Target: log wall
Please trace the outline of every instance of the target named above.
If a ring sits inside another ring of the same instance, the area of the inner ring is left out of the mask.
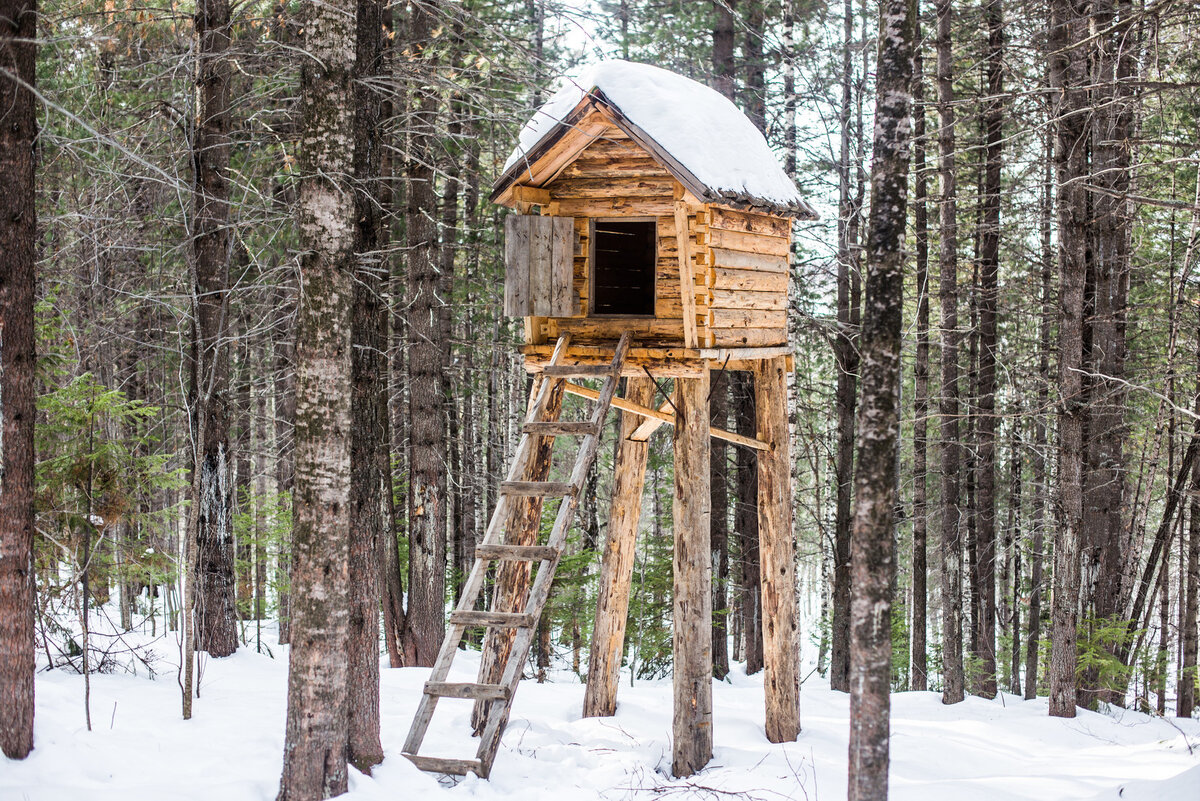
[[[684,303],[681,295],[676,207],[683,188],[670,173],[616,127],[610,127],[543,186],[550,198],[542,213],[574,218],[576,238],[573,281],[577,313],[568,317],[532,318],[526,341],[536,345],[570,331],[576,344],[617,339],[622,332],[631,329],[639,346],[679,346],[684,340]],[[711,348],[776,346],[787,344],[787,295],[791,221],[786,218],[697,203],[685,204],[694,284],[697,346]],[[589,303],[590,221],[595,218],[650,217],[657,222],[657,274],[654,318],[591,317]]]

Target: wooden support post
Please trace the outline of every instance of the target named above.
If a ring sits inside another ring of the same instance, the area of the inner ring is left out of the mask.
[[[583,709],[583,717],[615,715],[617,691],[631,588],[636,540],[648,453],[648,441],[634,439],[633,435],[643,422],[643,417],[626,411],[621,417],[620,438],[615,461],[610,520],[606,548],[603,554],[598,599]],[[638,405],[648,405],[653,399],[655,384],[648,378],[628,378],[626,386],[626,399]]]
[[[786,357],[781,356],[760,361],[755,368],[757,436],[772,449],[758,452],[758,482],[759,548],[764,651],[765,727],[768,740],[777,743],[796,740],[800,732],[798,642],[798,619],[795,592],[792,492],[790,478],[790,439],[787,412]]]
[[[532,563],[525,561],[504,561],[499,565],[491,612],[516,613],[523,612],[528,598]],[[505,528],[504,545],[536,545],[542,516],[543,497],[513,497]],[[495,684],[499,682],[513,644],[514,630],[488,630],[483,643],[478,684]],[[534,452],[523,480],[541,482],[549,477],[554,437],[534,437],[533,446]],[[563,394],[563,382],[558,382],[550,388],[542,420],[556,421],[561,413]],[[477,735],[486,723],[487,702],[477,702],[472,717],[472,723]],[[535,391],[530,397],[531,407],[536,396]]]
[[[709,375],[698,378],[676,378],[674,404],[677,410],[674,433],[675,485],[674,489],[673,674],[674,691],[673,742],[673,774],[678,777],[690,776],[703,768],[712,758],[712,692],[710,504]]]

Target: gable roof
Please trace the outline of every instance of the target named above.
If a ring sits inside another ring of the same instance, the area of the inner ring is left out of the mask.
[[[645,149],[701,201],[814,220],[818,216],[781,167],[762,134],[734,104],[719,93],[695,81],[654,66],[618,60],[597,63],[569,81],[525,124],[494,188],[491,199],[496,200],[517,182],[547,181],[554,176],[535,176],[535,165],[579,129],[588,135],[575,137],[566,158],[556,159],[563,167],[597,137],[596,131],[584,130],[582,124],[596,111]]]

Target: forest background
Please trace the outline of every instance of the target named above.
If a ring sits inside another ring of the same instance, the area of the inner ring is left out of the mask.
[[[1052,691],[1051,629],[1075,657],[1058,684],[1086,706],[1105,700],[1189,716],[1194,708],[1200,563],[1199,429],[1200,313],[1194,272],[1200,243],[1199,11],[1189,2],[1091,3],[1064,43],[1046,21],[1061,2],[943,3],[921,10],[910,200],[911,262],[906,266],[898,543],[892,623],[894,687],[995,695],[998,686],[1028,695]],[[296,319],[299,96],[305,58],[295,8],[285,3],[128,4],[43,2],[38,20],[36,643],[50,665],[116,670],[123,657],[86,637],[89,608],[118,609],[117,627],[178,626],[180,609],[194,603],[196,648],[214,657],[263,644],[256,623],[271,617],[288,641]],[[650,62],[698,79],[732,96],[764,133],[825,221],[796,227],[789,314],[795,357],[792,404],[799,593],[811,624],[802,636],[835,689],[845,689],[849,664],[849,547],[862,282],[877,10],[870,2],[603,2],[579,5],[529,1],[380,5],[377,69],[356,85],[376,145],[363,187],[367,264],[356,286],[356,381],[387,398],[372,424],[380,481],[383,641],[392,665],[429,664],[494,500],[528,394],[515,324],[502,315],[502,213],[486,197],[519,129],[566,71],[604,56]],[[753,457],[713,442],[714,669],[719,679],[733,660],[761,668]],[[635,677],[664,676],[671,658],[671,462],[668,438],[653,439],[626,657]],[[599,458],[535,651],[535,671],[557,656],[584,671],[612,469],[611,451]],[[714,425],[754,435],[747,377],[730,373],[713,392]],[[1051,620],[1052,583],[1066,598],[1064,617]],[[195,570],[194,599],[180,588],[184,564]],[[1077,503],[1083,527],[1063,526]],[[1053,74],[1065,51],[1073,74]]]

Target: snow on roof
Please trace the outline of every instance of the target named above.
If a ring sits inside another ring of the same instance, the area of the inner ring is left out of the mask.
[[[702,200],[768,207],[815,218],[816,214],[781,167],[761,132],[730,100],[714,90],[688,78],[654,66],[611,59],[595,64],[568,81],[551,99],[540,108],[520,132],[517,145],[504,166],[501,181],[517,177],[509,172],[538,148],[588,95],[614,110],[653,141],[707,190]]]

